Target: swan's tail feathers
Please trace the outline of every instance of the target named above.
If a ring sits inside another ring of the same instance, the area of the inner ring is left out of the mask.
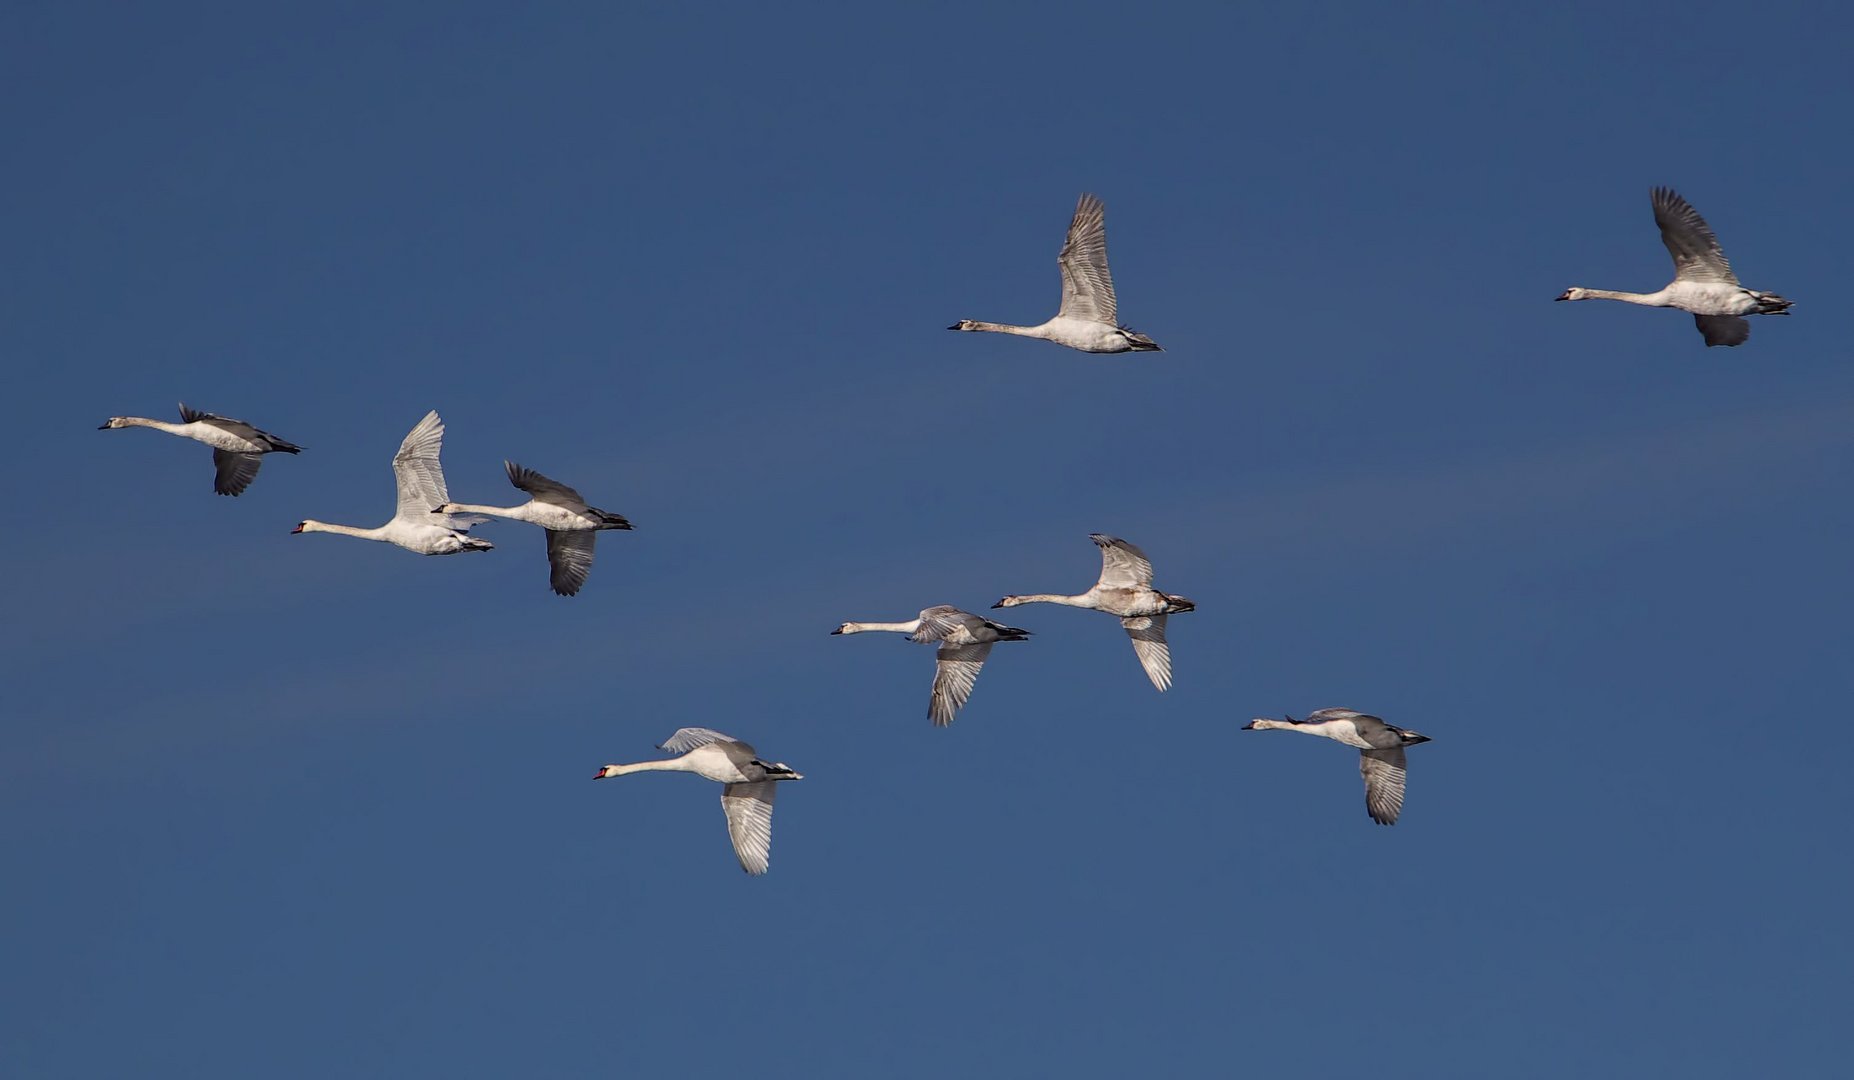
[[[1002,641],[1018,641],[1027,640],[1031,635],[1030,631],[1019,628],[1001,626],[997,628]]]
[[[492,550],[495,545],[489,541],[481,538],[460,534],[459,539],[462,551],[485,551]]]
[[[602,529],[631,530],[635,527],[624,516],[593,508],[589,508],[590,512],[600,519]]]
[[[292,454],[299,454],[304,447],[267,434],[265,438],[272,452],[282,452]]]
[[[792,780],[803,779],[802,774],[782,763],[769,763],[755,759],[754,763],[760,766],[766,773],[765,779],[772,780]]]
[[[1118,328],[1126,341],[1130,351],[1165,351],[1154,340],[1149,337],[1123,326]]]
[[[1751,295],[1758,304],[1756,314],[1777,315],[1789,314],[1787,309],[1791,307],[1793,302],[1773,293],[1749,291]]]

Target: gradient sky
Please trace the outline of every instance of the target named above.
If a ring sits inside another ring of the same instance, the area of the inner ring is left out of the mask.
[[[1393,16],[1367,6],[928,8],[435,4],[18,5],[0,42],[9,161],[3,315],[12,392],[0,804],[8,885],[0,947],[0,1063],[9,1077],[1512,1075],[1826,1076],[1844,1069],[1849,939],[1845,756],[1824,732],[1854,693],[1848,646],[1854,382],[1847,343],[1852,16],[1834,5],[1428,6]],[[376,526],[392,512],[388,457],[427,408],[449,423],[443,462],[456,498],[505,503],[505,456],[568,482],[639,528],[606,536],[580,597],[550,595],[539,530],[496,522],[490,554],[423,559],[384,545],[288,532],[301,517]],[[1010,613],[1035,639],[1000,648],[949,731],[924,718],[932,650],[831,627],[1091,583],[1097,530],[1133,539],[1198,610],[1171,620],[1177,687],[1155,694],[1110,618],[1045,606]],[[1706,349],[1684,313],[1550,301],[1569,284],[1652,291],[1670,277],[1647,198],[1672,184],[1710,220],[1744,281],[1797,302],[1738,349]],[[745,877],[729,852],[714,785],[681,775],[589,782],[691,723],[726,730],[807,774],[780,794],[770,875]],[[1123,319],[1168,351],[1114,358],[942,328],[961,317],[1034,324],[1054,312],[1061,231],[1081,190],[1103,196]],[[1396,829],[1367,819],[1351,750],[1240,724],[1340,704],[1425,732]],[[116,413],[171,418],[176,401],[250,420],[308,449],[270,461],[242,499],[214,497],[207,449],[151,432],[94,430]]]

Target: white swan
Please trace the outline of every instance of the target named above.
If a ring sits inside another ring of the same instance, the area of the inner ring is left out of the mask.
[[[486,519],[474,516],[433,514],[432,508],[450,501],[439,461],[444,427],[435,409],[426,415],[407,435],[392,460],[397,489],[396,515],[384,525],[370,529],[326,523],[312,519],[302,520],[291,533],[325,532],[391,543],[421,555],[441,555],[493,549],[493,543],[466,535],[465,529]]]
[[[447,502],[434,508],[433,513],[467,512],[528,522],[546,529],[547,554],[550,565],[550,584],[557,595],[573,596],[581,589],[591,569],[597,530],[630,530],[634,527],[625,517],[588,506],[576,490],[507,460],[504,468],[512,485],[532,496],[529,502],[511,508]]]
[[[802,775],[783,764],[761,761],[751,745],[710,729],[691,727],[678,729],[659,749],[680,755],[673,759],[605,765],[594,775],[596,780],[646,771],[670,771],[689,772],[724,784],[721,800],[735,852],[742,868],[750,875],[764,874],[769,866],[772,810],[777,781],[803,779]]]
[[[936,673],[930,696],[929,716],[935,726],[947,726],[953,721],[956,711],[968,701],[979,673],[995,643],[999,641],[1021,641],[1031,636],[1029,631],[1000,624],[949,605],[939,605],[922,610],[916,619],[903,622],[845,622],[830,633],[834,635],[879,631],[906,633],[914,643],[938,642]]]
[[[110,417],[98,430],[131,427],[146,427],[202,442],[212,447],[216,471],[214,489],[220,495],[237,496],[245,490],[257,475],[264,454],[275,452],[298,454],[301,447],[263,431],[244,421],[195,410],[181,403],[178,409],[183,423],[177,424],[140,417]]]
[[[1696,211],[1670,188],[1653,188],[1651,198],[1655,219],[1677,271],[1673,282],[1657,292],[1647,294],[1572,287],[1555,299],[1562,301],[1610,299],[1646,306],[1671,307],[1691,313],[1708,346],[1737,346],[1747,340],[1751,329],[1743,314],[1785,315],[1792,302],[1775,294],[1746,289],[1740,285],[1712,230]]]
[[[1102,549],[1103,566],[1099,581],[1086,592],[1075,595],[1045,594],[1007,595],[994,605],[994,609],[1041,602],[1091,609],[1120,616],[1140,662],[1155,687],[1163,693],[1172,683],[1171,657],[1165,635],[1167,615],[1195,610],[1194,602],[1184,597],[1152,589],[1153,572],[1151,563],[1139,548],[1124,540],[1100,534],[1091,534],[1091,540]]]
[[[1103,203],[1094,194],[1081,195],[1058,259],[1064,289],[1058,315],[1037,326],[1019,326],[962,319],[947,329],[961,331],[989,331],[1043,339],[1085,352],[1110,353],[1163,350],[1150,338],[1117,324],[1117,300],[1107,261]]]
[[[1245,725],[1244,730],[1290,730],[1332,739],[1361,750],[1360,769],[1365,784],[1367,809],[1373,820],[1381,825],[1393,825],[1398,818],[1404,798],[1406,766],[1404,748],[1430,741],[1429,737],[1385,723],[1378,717],[1343,708],[1327,708],[1311,713],[1303,720],[1258,718]]]

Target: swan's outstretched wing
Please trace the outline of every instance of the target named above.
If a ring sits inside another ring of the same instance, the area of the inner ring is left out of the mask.
[[[596,533],[591,531],[562,531],[548,530],[545,534],[551,572],[550,583],[553,591],[562,596],[574,596],[585,582],[592,566]]]
[[[1361,719],[1382,722],[1380,718],[1351,709],[1340,707],[1330,707],[1316,710],[1307,714],[1299,723],[1318,723],[1335,720],[1344,720]]]
[[[435,410],[428,413],[405,437],[393,460],[397,489],[396,518],[418,524],[441,523],[430,511],[450,501],[440,462],[444,425]]]
[[[1172,668],[1169,647],[1165,637],[1166,615],[1121,618],[1122,623],[1130,638],[1137,657],[1152,682],[1159,691],[1166,691],[1172,683]]]
[[[1680,196],[1669,188],[1656,187],[1651,194],[1654,215],[1664,243],[1673,259],[1676,269],[1675,280],[1699,282],[1718,282],[1736,285],[1738,281],[1714,234],[1702,217]]]
[[[1361,751],[1360,770],[1365,783],[1366,802],[1369,814],[1378,824],[1391,825],[1395,823],[1400,813],[1405,787],[1406,761],[1404,749],[1401,746]]]
[[[677,730],[673,735],[658,747],[664,751],[681,754],[702,746],[717,742],[741,742],[732,737],[711,729],[696,727],[685,727]],[[753,752],[751,747],[742,743],[750,756]]]
[[[1083,194],[1079,200],[1058,260],[1064,289],[1058,315],[1117,325],[1117,300],[1108,267],[1105,233],[1103,203],[1093,194]]]
[[[950,605],[939,605],[922,610],[919,614],[920,625],[910,637],[911,642],[919,643],[940,641],[963,630],[976,630],[987,621]]]
[[[262,433],[248,422],[193,409],[180,402],[179,413],[184,423],[204,423],[228,432],[241,438],[255,439]]]
[[[930,718],[935,726],[947,726],[953,721],[956,711],[968,701],[979,673],[992,647],[991,643],[966,645],[942,645],[937,651],[937,667],[930,700]]]
[[[262,454],[226,451],[215,448],[212,453],[216,471],[214,490],[219,494],[233,496],[240,495],[256,477],[262,462]]]
[[[577,491],[572,488],[510,461],[505,461],[505,469],[512,485],[527,493],[536,501],[564,507],[577,511],[585,510],[586,504]]]
[[[1151,563],[1140,549],[1127,541],[1102,534],[1091,534],[1091,540],[1102,549],[1103,567],[1098,583],[1102,588],[1150,588],[1153,580],[1153,571]]]
[[[1696,325],[1704,337],[1708,346],[1738,346],[1749,338],[1750,326],[1748,320],[1737,316],[1695,315]]]
[[[750,875],[765,874],[769,867],[772,810],[777,784],[771,780],[747,783],[729,783],[724,786],[721,800],[734,850],[743,869]]]

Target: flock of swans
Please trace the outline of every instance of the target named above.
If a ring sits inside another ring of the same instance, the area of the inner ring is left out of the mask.
[[[440,463],[444,424],[432,410],[406,435],[393,459],[396,511],[388,522],[373,529],[302,519],[293,533],[324,532],[389,543],[424,556],[493,550],[494,544],[468,533],[494,517],[527,522],[545,529],[551,588],[561,596],[575,596],[588,580],[598,531],[632,529],[626,517],[588,505],[575,489],[512,462],[505,462],[508,481],[530,499],[512,508],[453,502]],[[1668,188],[1651,192],[1654,217],[1675,265],[1675,280],[1657,292],[1645,294],[1572,287],[1557,300],[1611,299],[1690,312],[1708,346],[1738,346],[1749,338],[1747,315],[1787,315],[1791,302],[1775,294],[1742,288],[1710,227],[1684,199]],[[1034,327],[962,320],[947,329],[1030,336],[1089,353],[1163,351],[1151,338],[1121,325],[1106,250],[1104,203],[1087,193],[1079,200],[1058,258],[1063,296],[1056,316]],[[769,866],[772,809],[777,782],[803,778],[787,764],[763,760],[750,744],[706,728],[686,726],[659,746],[674,758],[601,766],[595,780],[648,771],[688,772],[723,784],[721,799],[734,852],[747,874],[764,874]],[[1099,579],[1081,594],[1006,594],[993,608],[1048,603],[1102,612],[1119,618],[1145,675],[1160,693],[1173,685],[1172,659],[1166,635],[1168,616],[1194,611],[1191,599],[1155,589],[1152,563],[1139,547],[1115,536],[1092,534],[1103,558]],[[927,714],[934,726],[946,727],[971,698],[979,674],[996,643],[1028,641],[1032,633],[954,607],[938,604],[903,622],[843,622],[832,635],[883,632],[905,633],[913,643],[938,645]],[[1286,730],[1324,737],[1359,749],[1367,813],[1378,824],[1393,825],[1400,815],[1405,791],[1405,748],[1429,741],[1428,737],[1355,710],[1327,707],[1300,720],[1256,718],[1244,730]],[[181,424],[139,417],[111,417],[101,428],[147,427],[212,446],[216,493],[236,497],[254,481],[266,453],[300,454],[302,447],[238,420],[180,405]]]

